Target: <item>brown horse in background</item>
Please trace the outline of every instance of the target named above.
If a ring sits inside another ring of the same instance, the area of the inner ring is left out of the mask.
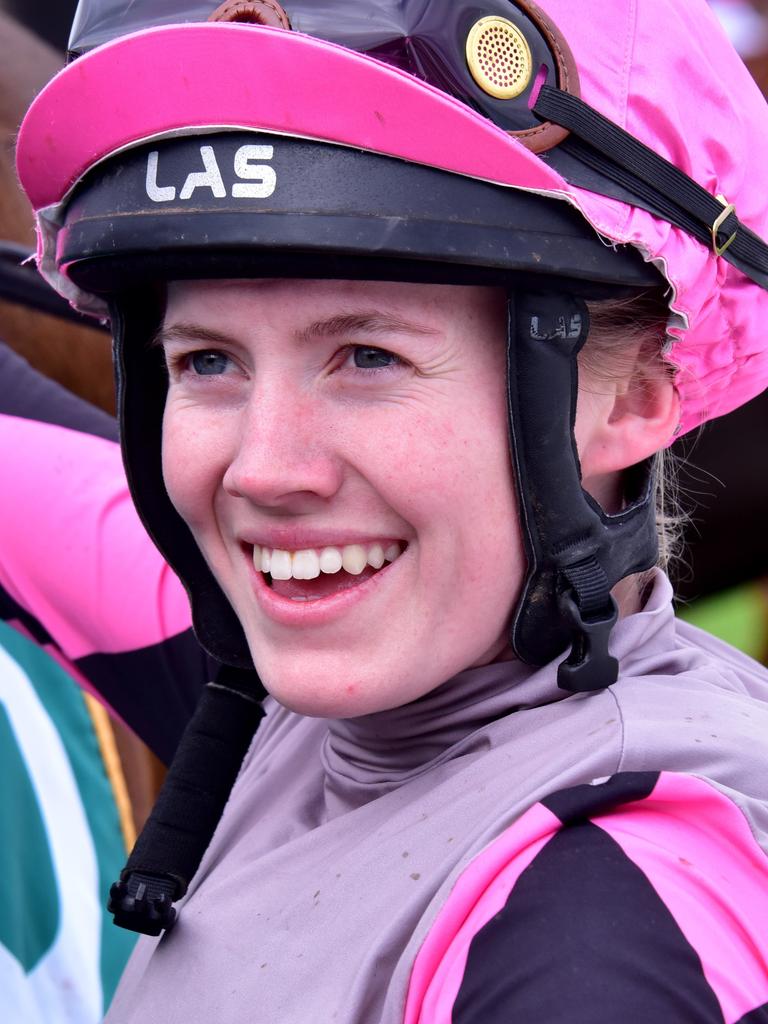
[[[33,212],[17,181],[14,160],[15,138],[25,111],[36,94],[64,63],[57,52],[5,14],[0,13],[0,239],[19,243],[31,251],[35,248]],[[109,340],[103,331],[64,322],[58,318],[29,310],[12,302],[0,301],[0,337],[39,370],[93,403],[110,412],[114,412],[114,394]]]

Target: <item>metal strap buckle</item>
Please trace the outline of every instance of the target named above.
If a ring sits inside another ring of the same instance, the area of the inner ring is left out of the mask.
[[[722,256],[726,250],[730,247],[736,237],[737,232],[735,232],[727,239],[723,245],[719,245],[717,236],[721,227],[731,214],[735,214],[735,206],[727,201],[726,197],[719,193],[716,198],[721,202],[724,207],[723,211],[715,220],[711,229],[713,253],[718,257]]]

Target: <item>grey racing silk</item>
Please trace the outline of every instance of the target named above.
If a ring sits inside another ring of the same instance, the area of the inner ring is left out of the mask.
[[[176,928],[160,940],[141,939],[106,1020],[119,1024],[401,1024],[414,959],[456,881],[470,861],[536,803],[556,791],[623,772],[678,771],[710,781],[744,813],[759,844],[768,852],[768,674],[752,660],[673,617],[670,582],[659,572],[644,610],[618,622],[611,648],[620,661],[620,680],[606,692],[568,696],[557,688],[555,663],[537,671],[514,660],[465,671],[411,705],[354,720],[332,721],[300,717],[271,701],[210,847],[182,905]]]

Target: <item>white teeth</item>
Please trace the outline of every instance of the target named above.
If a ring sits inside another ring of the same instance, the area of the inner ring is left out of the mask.
[[[367,554],[364,548],[359,545],[347,545],[342,550],[342,563],[344,570],[352,575],[359,575],[363,571],[367,564]]]
[[[270,572],[273,578],[279,580],[286,580],[291,579],[293,575],[292,568],[292,560],[290,552],[278,549],[272,551]]]
[[[299,579],[308,580],[317,578],[320,574],[320,559],[317,553],[313,550],[302,550],[294,553],[292,561],[292,570],[294,579]]]
[[[295,552],[279,549],[271,549],[255,544],[253,548],[253,561],[257,570],[271,575],[275,580],[309,580],[317,578],[321,574],[336,574],[342,569],[353,575],[360,575],[368,565],[378,570],[387,562],[393,562],[401,553],[400,543],[394,542],[385,548],[381,543],[374,543],[369,546],[353,544],[342,547],[327,546],[319,551],[312,549],[305,549]]]
[[[253,552],[253,559],[254,565],[257,571],[265,572],[269,571],[271,551],[266,548],[262,548],[258,545],[254,545]]]
[[[338,548],[330,547],[326,547],[321,552],[319,562],[321,572],[325,574],[334,574],[340,571],[342,567],[342,555]]]
[[[383,547],[379,544],[374,544],[369,549],[367,558],[367,562],[375,569],[379,569],[383,566],[385,558]]]

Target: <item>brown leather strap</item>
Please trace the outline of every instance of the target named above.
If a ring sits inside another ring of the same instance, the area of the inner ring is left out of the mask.
[[[559,85],[561,90],[580,97],[580,87],[578,69],[574,56],[564,36],[557,26],[541,8],[532,0],[515,0],[516,4],[536,25],[546,38],[557,65]],[[545,152],[562,142],[569,134],[568,130],[554,123],[548,121],[536,127],[508,133],[518,138],[529,150],[535,153]]]
[[[286,29],[291,30],[289,18],[281,6],[274,0],[226,0],[209,17],[208,21],[249,23],[259,25]]]

